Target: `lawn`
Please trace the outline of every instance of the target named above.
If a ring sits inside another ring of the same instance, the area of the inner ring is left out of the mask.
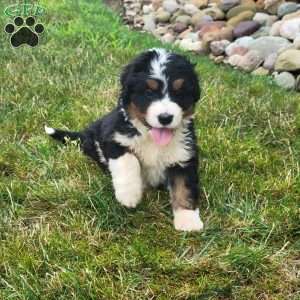
[[[225,66],[217,66],[204,57],[189,55],[201,77],[202,87],[202,100],[198,106],[196,116],[196,131],[200,148],[202,197],[200,207],[205,225],[204,232],[188,234],[173,230],[171,211],[167,192],[152,190],[145,194],[142,204],[136,210],[126,210],[115,201],[110,180],[92,161],[82,155],[76,144],[70,143],[65,147],[49,139],[43,132],[43,125],[79,130],[114,107],[118,96],[120,71],[125,64],[143,49],[162,45],[149,35],[131,31],[123,25],[118,17],[97,0],[59,1],[44,0],[40,2],[46,9],[48,14],[40,20],[47,28],[37,49],[22,47],[16,50],[10,47],[8,37],[2,30],[0,37],[0,299],[239,299],[286,299],[293,300],[300,299],[300,165],[300,94],[284,91],[274,85],[270,78],[261,78],[241,73]],[[10,20],[1,13],[0,22],[2,27]],[[0,8],[1,12],[9,1],[1,1]]]

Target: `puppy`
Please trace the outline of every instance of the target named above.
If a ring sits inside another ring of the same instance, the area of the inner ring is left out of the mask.
[[[188,231],[199,231],[204,227],[199,215],[198,200],[199,196],[198,177],[198,159],[196,138],[194,133],[193,116],[196,103],[200,97],[200,89],[198,79],[193,66],[187,59],[182,56],[163,49],[151,49],[141,54],[125,67],[121,77],[121,91],[117,107],[108,114],[90,125],[87,129],[80,132],[71,132],[45,127],[46,133],[55,139],[63,142],[67,139],[78,139],[84,153],[92,158],[102,167],[110,171],[116,199],[123,205],[129,208],[137,207],[142,198],[143,190],[148,187],[156,187],[162,184],[168,186],[174,217],[174,225],[177,230]]]

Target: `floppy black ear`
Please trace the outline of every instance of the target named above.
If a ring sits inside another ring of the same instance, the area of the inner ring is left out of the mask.
[[[132,64],[129,64],[125,66],[122,72],[120,77],[120,81],[122,88],[126,86],[128,83],[128,79],[130,75],[132,72],[133,68]]]

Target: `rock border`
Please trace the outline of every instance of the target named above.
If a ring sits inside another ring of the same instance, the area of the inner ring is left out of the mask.
[[[150,32],[164,43],[173,43],[186,50],[201,54],[207,54],[216,63],[224,63],[257,76],[266,75],[272,75],[276,83],[284,89],[300,91],[300,3],[295,0],[170,0],[123,0],[123,19],[125,23],[134,28],[143,31]]]

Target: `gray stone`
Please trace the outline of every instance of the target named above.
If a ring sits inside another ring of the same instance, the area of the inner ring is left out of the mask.
[[[187,14],[192,16],[200,11],[195,5],[187,3],[187,5],[186,3],[183,7],[183,11]]]
[[[296,91],[298,91],[299,93],[300,89],[300,76],[299,74],[296,80],[295,87]]]
[[[171,16],[172,15],[168,12],[162,9],[159,9],[156,13],[156,21],[159,22],[168,22]]]
[[[163,1],[163,7],[165,10],[166,11],[170,13],[171,14],[173,14],[175,11],[179,9],[179,6],[175,0],[167,0]]]
[[[288,39],[294,40],[299,33],[300,35],[300,18],[294,18],[296,19],[285,20],[287,21],[282,21],[282,22],[279,28],[280,35]]]
[[[243,37],[236,40],[228,46],[226,47],[225,51],[227,56],[231,56],[233,53],[235,48],[246,48],[248,49],[250,44],[251,45],[254,41],[255,40],[251,37]]]
[[[300,50],[300,34],[299,36],[295,36],[297,37],[295,38],[293,44],[295,48],[296,49]]]
[[[193,42],[192,40],[188,39],[184,39],[180,41],[179,46],[184,49],[187,50],[191,51],[200,52],[203,50],[202,43],[201,41]]]
[[[274,79],[277,85],[285,89],[290,90],[295,88],[295,85],[296,81],[294,77],[291,73],[287,72],[283,72],[279,74],[276,74],[274,77]]]
[[[279,6],[277,10],[277,13],[279,17],[282,17],[286,15],[294,12],[297,11],[298,7],[296,3],[290,2],[286,2],[288,3],[283,3],[280,5]]]
[[[148,14],[154,11],[153,10],[153,9],[151,5],[144,5],[143,8],[143,12],[144,14]]]
[[[269,55],[265,58],[265,60],[263,66],[266,69],[270,71],[273,71],[275,67],[276,60],[278,55],[277,53],[273,53]]]
[[[172,34],[168,32],[169,33],[166,33],[163,37],[162,35],[161,41],[165,43],[173,43],[175,39],[175,36]]]
[[[191,17],[187,15],[181,15],[176,18],[176,22],[183,23],[187,25],[190,25],[191,23]]]
[[[201,11],[199,11],[199,12],[193,15],[191,19],[191,23],[195,26],[201,22],[203,21],[203,17],[205,16],[203,12]]]
[[[214,20],[223,20],[225,16],[224,12],[218,8],[216,7],[211,7],[207,8],[203,10],[202,10],[204,14],[211,16]]]
[[[222,11],[227,12],[227,11],[235,6],[239,5],[240,4],[240,0],[221,0],[218,6]]]
[[[266,26],[264,26],[260,28],[255,32],[250,36],[256,39],[262,37],[269,36],[270,31],[271,27]]]
[[[278,17],[273,15],[265,14],[267,13],[258,12],[254,15],[253,20],[259,23],[263,26],[271,26],[274,22],[278,20]]]
[[[249,49],[258,51],[260,54],[264,59],[272,53],[276,53],[281,49],[289,47],[291,44],[289,41],[281,37],[265,36],[267,37],[261,37],[255,40],[249,45]]]
[[[159,36],[161,36],[167,33],[168,31],[168,27],[166,26],[159,26],[161,27],[157,27],[154,32],[154,35]]]
[[[231,43],[227,40],[223,40],[219,41],[214,41],[210,43],[210,47],[212,54],[216,56],[220,56],[220,55],[224,54],[226,47]]]
[[[151,32],[153,32],[154,31],[156,27],[155,18],[152,14],[148,14],[150,15],[145,15],[143,16],[144,26],[144,30]]]
[[[178,22],[176,22],[173,27],[173,30],[177,33],[181,33],[186,30],[188,26],[186,24]]]

